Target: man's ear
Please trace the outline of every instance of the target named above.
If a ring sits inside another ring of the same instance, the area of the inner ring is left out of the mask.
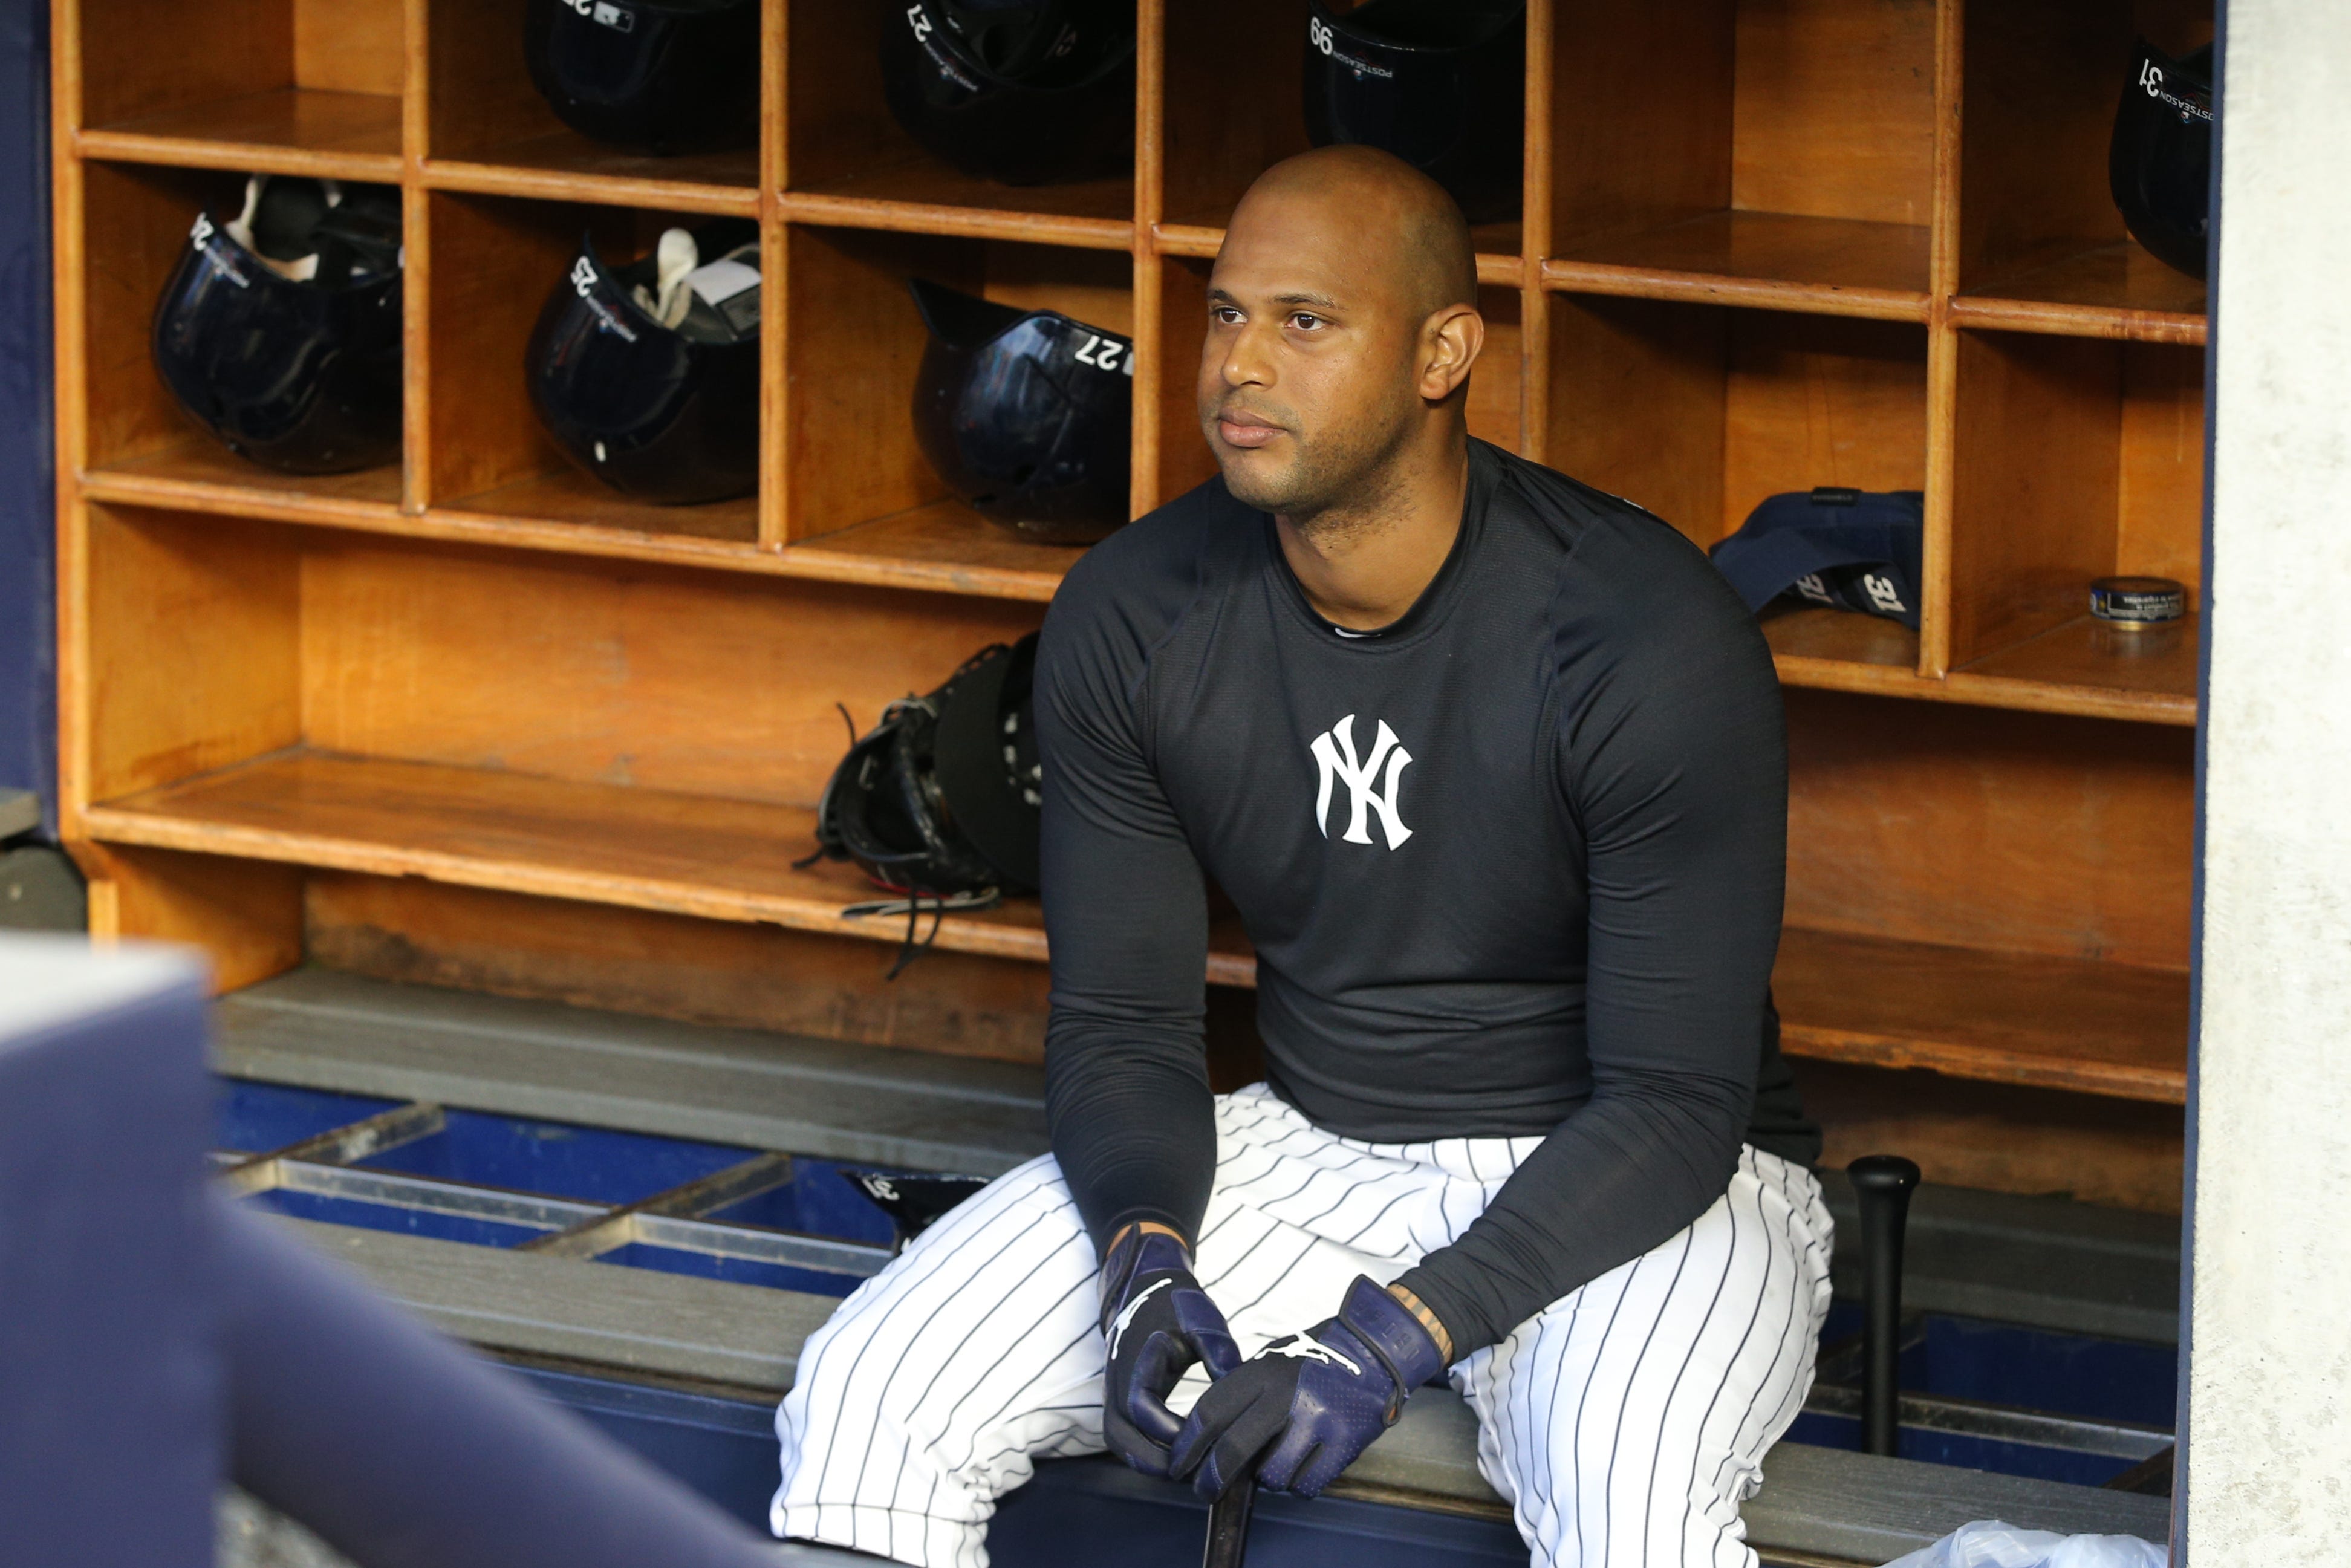
[[[1430,315],[1422,330],[1418,392],[1426,402],[1439,402],[1452,396],[1465,383],[1486,339],[1482,315],[1471,305],[1456,303]]]

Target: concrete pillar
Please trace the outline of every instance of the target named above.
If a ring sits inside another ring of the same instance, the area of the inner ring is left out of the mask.
[[[2281,1567],[2351,1563],[2351,5],[2339,0],[2226,0],[2210,536],[2198,1030],[2194,1092],[2185,1562]]]

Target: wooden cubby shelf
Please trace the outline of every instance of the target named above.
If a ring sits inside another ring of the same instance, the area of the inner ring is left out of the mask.
[[[1929,232],[1923,225],[1736,210],[1707,214],[1654,229],[1571,241],[1564,253],[1545,258],[1541,271],[1545,287],[1563,291],[1763,308],[1924,323],[1929,306]]]
[[[404,7],[350,0],[213,0],[160,8],[130,0],[78,0],[56,8],[53,54],[59,100],[72,99],[78,115],[60,126],[60,143],[84,158],[397,183],[402,172],[405,78]]]
[[[779,552],[799,572],[843,580],[1044,602],[1050,600],[1079,549],[1024,540],[992,527],[957,500],[943,500],[832,532],[808,537]]]
[[[1927,1069],[1958,1077],[2172,1103],[2185,1103],[2189,988],[2185,972],[1895,941],[1792,927],[1783,934],[1772,986],[1782,1019],[1782,1048],[1792,1056],[1887,1068]]]
[[[902,920],[843,917],[842,907],[873,894],[852,867],[795,864],[813,842],[813,813],[800,809],[297,749],[91,808],[88,824],[101,841],[530,894],[538,896],[895,942],[904,938]],[[2159,1101],[2184,1100],[2185,977],[2093,963],[2001,956],[1791,928],[1784,936],[1776,982],[1790,1054]],[[934,943],[943,949],[1041,963],[1047,948],[1035,904],[1022,900],[995,911],[944,917]],[[1216,928],[1207,976],[1211,984],[1254,986],[1255,959],[1229,917]]]
[[[693,171],[676,166],[686,160],[664,160],[613,153],[565,131],[528,143],[497,149],[497,162],[431,158],[418,164],[417,184],[423,189],[567,203],[589,202],[691,214],[758,218],[761,205],[755,179],[734,182],[715,178],[693,178]]]
[[[90,809],[89,825],[100,841],[437,882],[719,920],[750,922],[893,942],[904,938],[904,919],[843,917],[843,907],[878,895],[855,868],[832,862],[796,866],[814,847],[814,813],[807,809],[295,748]],[[1047,955],[1041,916],[1033,900],[1017,900],[997,910],[945,916],[935,943],[943,949],[1041,963]],[[1235,931],[1222,930],[1208,966],[1212,984],[1253,984],[1254,960]]]
[[[1213,259],[1221,248],[1225,232],[1224,226],[1162,223],[1152,225],[1152,251],[1158,256]],[[1476,254],[1479,284],[1487,287],[1517,287],[1522,285],[1527,267],[1520,255],[1499,253],[1481,246]],[[1489,240],[1496,236],[1473,233],[1474,239]]]
[[[1952,147],[1958,162],[1955,219],[1948,224],[1955,272],[1948,287],[1954,326],[2199,346],[2206,341],[2206,286],[2161,264],[2128,236],[2109,193],[2105,157],[2116,108],[2135,35],[2180,56],[2212,39],[2210,0],[2089,0],[2055,7],[2032,0],[1978,0],[1957,16],[1956,60],[1965,108]]]
[[[755,127],[737,145],[661,158],[601,145],[563,124],[531,86],[522,64],[523,0],[412,0],[423,37],[411,65],[421,99],[422,135],[413,183],[423,188],[526,198],[758,217],[762,157]]]
[[[737,147],[664,159],[605,149],[564,127],[528,84],[519,0],[55,0],[62,833],[90,873],[99,930],[204,943],[228,984],[311,958],[390,976],[928,1049],[1037,1060],[1047,1007],[1045,931],[1034,899],[938,922],[935,955],[885,982],[904,920],[842,917],[873,890],[844,864],[797,865],[847,737],[983,646],[1032,631],[1081,549],[1033,542],[983,521],[922,460],[908,414],[927,337],[906,290],[914,276],[1085,321],[1134,341],[1131,511],[1139,517],[1215,473],[1193,409],[1209,271],[1238,199],[1263,167],[1308,145],[1301,97],[1307,0],[1139,0],[1132,169],[1057,186],[994,184],[924,152],[886,112],[873,62],[890,6],[763,0],[759,124]],[[2179,578],[2199,611],[2206,291],[2131,242],[2105,193],[2105,139],[2136,33],[2182,54],[2210,37],[2210,0],[1529,0],[1523,203],[1472,231],[1488,339],[1467,409],[1472,433],[1646,507],[1704,548],[1731,534],[1766,496],[1828,485],[1926,493],[1922,627],[1780,602],[1760,618],[1783,686],[1790,737],[1789,903],[1775,988],[1786,1047],[1843,1105],[1866,1079],[1878,1126],[1907,1141],[1938,1088],[2083,1129],[2155,1128],[2184,1099],[2199,624],[2127,634],[2086,619],[2087,582],[2116,572]],[[230,207],[248,171],[397,183],[407,223],[405,442],[396,465],[301,479],[246,465],[191,425],[152,373],[152,309],[199,209]],[[613,265],[647,253],[666,225],[755,223],[764,275],[758,494],[686,508],[630,501],[573,468],[531,413],[520,363],[532,326],[587,232]],[[1256,976],[1251,947],[1229,914],[1211,926],[1211,1055]]]
[[[402,176],[402,105],[398,96],[285,89],[244,98],[169,110],[82,131],[76,149],[84,157],[147,163],[393,183]]]
[[[2135,244],[2079,255],[1984,292],[1956,296],[1949,301],[1948,316],[1955,327],[2201,346],[2209,340],[2204,285],[2169,270]]]
[[[345,526],[400,528],[402,476],[397,466],[332,476],[288,476],[259,470],[209,441],[188,439],[162,450],[85,472],[80,477],[82,492],[92,499],[131,505]]]

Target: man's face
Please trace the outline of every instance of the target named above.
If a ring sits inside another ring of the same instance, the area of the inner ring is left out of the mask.
[[[1377,213],[1346,213],[1329,199],[1293,191],[1253,193],[1236,214],[1210,278],[1207,327],[1196,391],[1198,415],[1233,496],[1260,511],[1305,515],[1355,497],[1407,434],[1421,407],[1415,364],[1421,324],[1398,267],[1382,264]]]

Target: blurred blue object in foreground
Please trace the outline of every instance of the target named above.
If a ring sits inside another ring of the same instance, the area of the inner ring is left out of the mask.
[[[365,1568],[776,1568],[779,1550],[498,1369],[443,1338],[271,1221],[209,1191],[204,1173],[214,1098],[204,1069],[205,976],[191,958],[160,949],[97,950],[76,939],[0,936],[0,1516],[9,1520],[9,1561],[197,1568],[211,1562],[215,1491],[224,1472]],[[797,1562],[839,1555],[816,1549],[783,1549]]]

